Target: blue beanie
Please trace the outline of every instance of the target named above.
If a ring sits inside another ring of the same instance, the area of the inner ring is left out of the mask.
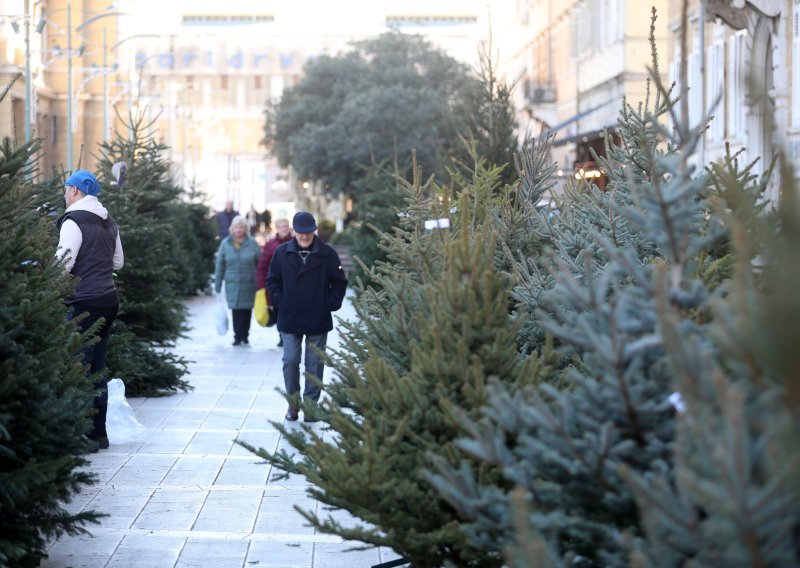
[[[100,193],[100,186],[95,176],[87,170],[77,170],[66,180],[65,187],[71,186],[76,188],[87,195],[96,196]]]
[[[304,211],[300,211],[295,214],[293,220],[293,228],[296,233],[311,233],[317,230],[317,226],[314,218],[311,213]]]

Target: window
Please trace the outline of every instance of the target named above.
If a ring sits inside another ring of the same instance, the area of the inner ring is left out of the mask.
[[[385,19],[385,23],[389,28],[412,27],[428,27],[469,25],[477,23],[477,16],[469,15],[465,16],[457,15],[387,15]]]
[[[668,79],[670,84],[675,86],[671,92],[671,98],[674,99],[681,95],[681,85],[680,68],[682,53],[680,44],[676,44],[674,56],[669,65],[669,75]],[[680,111],[680,102],[675,106],[674,115],[677,116]],[[676,127],[671,114],[670,120],[672,129]]]
[[[727,122],[728,138],[734,138],[743,137],[745,129],[745,67],[746,63],[745,58],[746,54],[745,50],[746,30],[740,30],[729,38],[728,91],[728,105]]]
[[[714,38],[707,50],[707,68],[706,72],[707,84],[706,90],[707,94],[706,106],[709,112],[713,114],[714,118],[709,126],[708,136],[711,141],[719,142],[723,140],[725,123],[724,114],[725,105],[722,98],[725,62],[724,37],[724,26],[716,25],[714,32]]]
[[[231,26],[270,23],[274,23],[274,16],[269,14],[244,14],[240,15],[220,14],[184,14],[182,20],[182,25],[187,26]]]
[[[694,45],[688,61],[688,86],[689,126],[692,128],[697,127],[702,119],[703,105],[703,79],[701,71],[701,55],[698,35],[694,40]]]

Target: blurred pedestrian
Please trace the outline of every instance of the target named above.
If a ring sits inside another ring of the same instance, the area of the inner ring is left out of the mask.
[[[111,327],[118,313],[119,303],[113,271],[122,268],[124,261],[123,249],[117,224],[99,200],[100,186],[94,175],[85,170],[77,170],[66,180],[64,192],[66,211],[58,220],[59,236],[57,255],[65,259],[65,270],[77,278],[76,288],[73,294],[66,302],[69,307],[68,318],[72,319],[84,313],[89,314],[77,323],[79,329],[84,332],[102,318],[102,322],[96,332],[99,341],[83,349],[83,362],[87,367],[87,372],[93,376],[95,389],[93,425],[88,437],[98,444],[93,450],[109,448],[106,423],[108,401],[107,380],[103,375]]]
[[[288,242],[278,246],[270,263],[267,280],[267,289],[278,310],[277,326],[283,341],[283,371],[286,393],[296,400],[300,392],[300,364],[303,338],[305,337],[305,373],[314,377],[316,382],[306,377],[302,399],[308,403],[319,402],[324,364],[315,347],[324,352],[328,333],[334,328],[331,313],[341,308],[348,282],[336,251],[315,235],[317,225],[312,214],[305,211],[297,212],[291,222],[296,236]],[[298,407],[291,402],[285,419],[292,422],[298,419]],[[303,421],[313,422],[317,420],[315,416],[306,412]]]
[[[270,263],[278,246],[291,240],[292,239],[291,228],[288,219],[282,218],[275,221],[276,232],[275,236],[266,243],[263,249],[258,265],[256,275],[256,285],[258,289],[266,288],[266,284]],[[270,309],[275,309],[274,303],[267,292]],[[283,346],[282,336],[279,340],[278,347]]]
[[[259,214],[252,204],[250,209],[246,215],[246,219],[250,235],[254,236],[258,233],[260,229],[259,220]]]
[[[234,208],[233,201],[229,200],[226,203],[225,209],[219,212],[214,216],[218,224],[220,240],[227,238],[229,235],[231,224],[234,218],[240,214]]]
[[[216,258],[215,273],[215,292],[220,294],[223,282],[225,283],[225,294],[228,306],[232,311],[232,325],[234,333],[234,346],[249,345],[249,332],[256,289],[255,273],[261,253],[261,248],[255,240],[248,235],[247,221],[242,216],[235,216],[231,223],[228,236],[220,243]]]
[[[265,208],[263,212],[259,216],[259,224],[263,233],[268,234],[270,233],[272,220],[272,215],[269,209]]]

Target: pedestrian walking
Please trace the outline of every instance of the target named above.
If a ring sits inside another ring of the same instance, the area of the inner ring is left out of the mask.
[[[320,354],[314,348],[324,352],[328,333],[334,327],[331,313],[341,308],[348,282],[338,255],[334,249],[315,235],[317,225],[312,213],[301,211],[294,215],[292,225],[296,236],[289,241],[278,246],[270,263],[267,280],[267,290],[278,311],[277,326],[283,342],[283,373],[286,392],[295,402],[291,402],[285,417],[288,421],[298,420],[300,384],[300,366],[303,338],[305,342],[304,366],[306,375],[302,398],[306,403],[318,403],[320,396],[324,364]],[[315,422],[317,417],[305,411],[304,422]]]
[[[218,212],[215,216],[219,230],[219,238],[222,240],[228,237],[230,233],[230,229],[233,219],[239,215],[238,211],[234,210],[233,201],[228,200],[224,210]]]
[[[58,220],[59,238],[57,253],[59,259],[63,257],[65,270],[77,278],[76,288],[73,294],[66,302],[69,307],[68,316],[70,320],[82,314],[88,314],[76,324],[81,331],[86,331],[99,320],[103,320],[96,332],[98,342],[85,348],[83,352],[83,362],[89,374],[95,378],[94,387],[95,391],[93,425],[88,437],[97,443],[93,450],[109,448],[109,442],[106,429],[106,419],[108,402],[107,379],[102,375],[105,367],[110,330],[119,310],[119,300],[114,280],[114,271],[123,267],[124,256],[118,225],[99,200],[100,186],[94,175],[85,170],[77,170],[66,180],[64,191],[66,211]]]
[[[219,295],[224,281],[227,305],[232,311],[232,325],[234,333],[234,346],[249,345],[249,332],[256,289],[256,270],[261,253],[261,249],[257,242],[248,234],[248,224],[242,216],[236,216],[231,223],[228,236],[221,242],[216,255],[215,272],[215,290]]]
[[[276,232],[275,236],[266,243],[264,247],[257,267],[256,276],[256,286],[258,290],[266,288],[266,282],[271,261],[278,246],[284,243],[289,242],[292,238],[291,228],[288,219],[282,218],[275,221]],[[268,302],[271,310],[276,310],[275,305],[267,291]],[[282,336],[279,340],[278,347],[283,347]]]

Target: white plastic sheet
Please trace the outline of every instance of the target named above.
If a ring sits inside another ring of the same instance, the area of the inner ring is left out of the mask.
[[[125,387],[123,381],[117,377],[108,382],[108,407],[106,421],[106,428],[108,437],[111,444],[123,444],[132,442],[143,441],[148,429],[138,422],[132,409],[125,398]]]

